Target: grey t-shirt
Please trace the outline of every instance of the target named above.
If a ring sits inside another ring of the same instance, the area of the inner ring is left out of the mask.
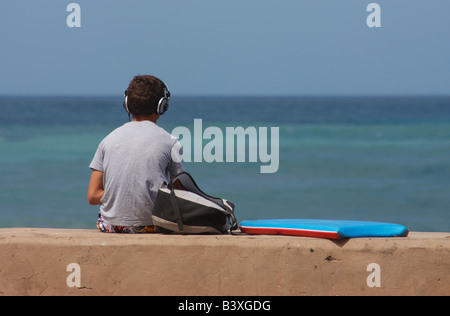
[[[173,161],[172,156],[172,150],[179,141],[163,129],[150,121],[134,121],[125,124],[112,132],[101,142],[89,167],[93,170],[97,170],[104,173],[103,177],[105,193],[101,200],[102,204],[100,209],[103,219],[109,224],[121,226],[136,226],[153,225],[151,214],[158,191],[163,182],[168,182],[171,175],[184,171],[183,165],[178,157]]]

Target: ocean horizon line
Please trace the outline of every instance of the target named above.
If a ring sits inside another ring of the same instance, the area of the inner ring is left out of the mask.
[[[439,93],[421,94],[384,93],[364,94],[346,94],[344,93],[340,94],[336,93],[310,94],[245,94],[238,93],[230,94],[188,94],[185,93],[181,94],[174,94],[173,98],[247,98],[251,99],[258,98],[450,98],[450,94],[437,94]],[[13,93],[11,94],[0,94],[0,98],[63,98],[67,97],[72,98],[110,98],[123,97],[123,94],[73,94],[69,93],[55,94],[50,93],[46,94],[17,94]]]

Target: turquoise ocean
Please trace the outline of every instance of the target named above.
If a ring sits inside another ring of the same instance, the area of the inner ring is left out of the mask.
[[[193,131],[194,119],[202,119],[203,127],[214,126],[225,131],[226,127],[279,127],[279,167],[277,172],[269,174],[260,173],[261,162],[185,162],[186,170],[193,175],[201,189],[211,195],[226,198],[235,202],[237,219],[290,218],[364,220],[403,224],[413,231],[450,231],[450,97],[235,97],[190,97],[174,96],[171,101],[171,109],[157,123],[170,132],[177,127],[184,126]],[[122,107],[122,97],[0,96],[0,227],[94,228],[99,207],[89,205],[86,196],[91,171],[88,167],[100,141],[115,128],[127,122],[128,118]]]

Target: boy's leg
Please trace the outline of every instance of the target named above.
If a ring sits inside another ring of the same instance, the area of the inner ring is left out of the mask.
[[[106,223],[104,221],[100,213],[97,222],[97,228],[98,228],[100,232],[109,233],[129,233],[133,234],[142,233],[155,233],[156,231],[156,226],[117,226]]]

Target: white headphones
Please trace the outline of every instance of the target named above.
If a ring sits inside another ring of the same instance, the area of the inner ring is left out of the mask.
[[[156,112],[158,115],[162,115],[167,111],[169,107],[170,95],[170,90],[169,90],[167,85],[162,81],[161,81],[164,85],[164,97],[161,98],[158,103],[156,108]],[[125,99],[123,105],[129,116],[131,113],[128,106],[128,98],[127,91],[125,91]]]

